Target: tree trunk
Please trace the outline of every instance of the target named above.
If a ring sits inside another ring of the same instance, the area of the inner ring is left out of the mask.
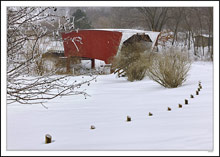
[[[204,57],[204,37],[202,35],[202,45],[203,55]]]
[[[197,54],[195,45],[194,36],[193,37],[194,33],[192,31],[191,33],[193,44],[193,49],[194,47],[193,51],[194,49],[194,54],[196,57]]]
[[[209,27],[209,31],[208,44],[208,51],[210,54],[210,41],[211,43],[210,38],[210,29]]]
[[[185,33],[186,37],[184,42],[184,46],[187,46],[188,38],[188,33],[187,32]]]
[[[188,50],[190,50],[191,46],[191,32],[189,30],[188,41]]]

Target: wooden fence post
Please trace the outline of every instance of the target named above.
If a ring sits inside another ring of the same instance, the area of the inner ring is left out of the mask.
[[[45,137],[45,144],[51,143],[52,141],[52,136],[48,134],[46,134]]]
[[[129,116],[127,116],[127,122],[131,121],[131,117]]]
[[[95,126],[93,125],[91,125],[90,129],[95,129]]]

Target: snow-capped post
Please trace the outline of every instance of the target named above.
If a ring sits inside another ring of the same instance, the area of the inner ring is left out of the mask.
[[[131,121],[131,117],[129,116],[127,116],[127,122],[130,122]]]
[[[51,143],[52,141],[52,136],[48,134],[46,134],[45,137],[45,144]]]
[[[172,108],[168,107],[168,111],[171,111],[171,109]]]
[[[196,95],[199,95],[199,91],[196,91]]]
[[[153,116],[154,115],[150,112],[149,111],[149,116]]]
[[[200,91],[200,88],[198,88],[198,91]]]
[[[182,108],[182,105],[180,104],[177,106],[180,108]]]
[[[201,90],[202,88],[201,81],[200,80],[198,85]]]
[[[93,125],[91,125],[90,129],[95,129],[95,126]]]
[[[194,98],[194,97],[191,93],[190,98]]]
[[[188,100],[186,98],[185,100],[185,104],[188,104]]]

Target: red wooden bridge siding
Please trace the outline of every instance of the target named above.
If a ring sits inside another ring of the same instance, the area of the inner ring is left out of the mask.
[[[75,56],[84,57],[92,59],[97,59],[105,61],[105,63],[109,63],[109,59],[111,59],[111,57],[115,56],[118,50],[119,45],[121,40],[122,34],[121,32],[112,31],[92,30],[79,30],[78,32],[74,31],[69,33],[62,33],[62,37],[64,41],[64,54],[66,57]],[[75,41],[76,44],[78,48],[78,52],[76,47],[74,44],[70,39],[74,38],[75,37],[81,37],[81,40],[82,44],[80,44],[80,42]]]

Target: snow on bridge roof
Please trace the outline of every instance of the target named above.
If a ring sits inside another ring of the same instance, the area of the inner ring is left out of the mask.
[[[118,52],[119,52],[122,46],[124,41],[125,41],[134,35],[138,33],[139,34],[143,34],[148,35],[152,42],[152,49],[155,45],[157,40],[157,38],[160,33],[160,32],[147,31],[134,29],[79,29],[82,30],[94,30],[107,31],[111,31],[120,32],[122,33],[122,37],[119,45]],[[57,41],[51,41],[50,39],[50,43],[47,47],[47,51],[53,49],[57,50],[64,51],[63,42]],[[47,40],[49,39],[51,38],[47,38]]]
[[[79,29],[69,32],[64,32],[62,33],[62,37],[64,41],[64,45],[65,51],[64,49],[65,56],[78,56],[90,58],[103,60],[107,63],[113,56],[119,54],[123,45],[123,43],[127,40],[136,35],[141,35],[139,36],[145,35],[149,37],[150,39],[150,44],[145,44],[149,46],[149,48],[153,49],[157,41],[158,36],[161,32],[156,32],[140,30],[130,29]],[[76,38],[80,38],[80,43],[83,39],[82,43],[77,45],[77,44],[72,40]],[[79,52],[79,49],[81,53],[77,53],[75,52]],[[96,40],[93,40],[95,36]]]
[[[79,29],[82,30],[93,30],[108,31],[113,31],[120,32],[122,33],[122,37],[119,47],[119,51],[122,46],[123,42],[130,38],[132,36],[138,33],[139,34],[143,34],[148,35],[152,42],[152,49],[155,45],[157,40],[158,35],[159,37],[160,32],[148,31],[143,30],[131,29]]]
[[[149,35],[150,39],[153,41],[155,41],[160,33],[160,32],[147,31],[134,29],[94,29],[92,30],[96,30],[111,31],[115,31],[122,32],[123,35],[122,40],[123,42],[129,38],[133,35],[138,33],[139,34],[144,34]]]

